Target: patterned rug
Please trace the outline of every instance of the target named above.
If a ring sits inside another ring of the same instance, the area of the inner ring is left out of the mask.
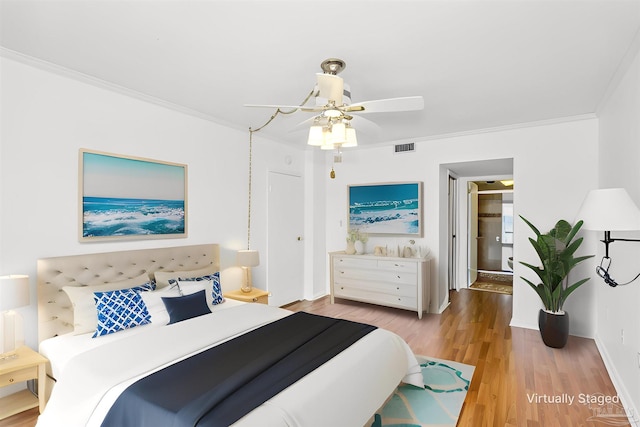
[[[425,384],[425,390],[411,385],[401,385],[383,407],[375,414],[373,423],[371,427],[451,427],[455,426],[464,402],[474,370],[474,366],[423,356],[416,356],[421,366]]]
[[[512,295],[513,293],[513,285],[507,285],[495,283],[484,282],[480,282],[476,281],[469,287],[472,289],[494,292]]]

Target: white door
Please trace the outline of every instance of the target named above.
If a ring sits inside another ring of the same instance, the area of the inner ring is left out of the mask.
[[[268,249],[267,272],[267,286],[270,293],[269,305],[280,306],[303,299],[304,291],[304,246],[303,242],[304,212],[303,181],[300,176],[291,175],[269,171],[268,196]]]
[[[477,278],[478,269],[477,265],[478,231],[478,186],[473,182],[469,182],[469,187],[468,192],[469,196],[468,203],[468,279],[468,286],[474,283]]]

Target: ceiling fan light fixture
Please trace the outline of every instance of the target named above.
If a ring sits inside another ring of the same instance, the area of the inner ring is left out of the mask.
[[[344,122],[337,122],[332,125],[331,132],[331,143],[334,145],[339,145],[343,144],[347,142],[346,135],[346,126]]]
[[[355,129],[350,126],[347,126],[345,131],[346,135],[346,142],[341,145],[341,147],[348,148],[357,146],[357,142],[356,133]]]
[[[343,114],[341,111],[335,108],[331,108],[324,110],[322,114],[323,117],[332,118],[338,118],[342,116]]]
[[[326,131],[325,134],[325,138],[326,136],[324,143],[320,146],[321,150],[332,150],[336,148],[336,147],[331,141],[331,135],[330,131]]]
[[[322,146],[325,141],[325,137],[324,126],[317,124],[315,124],[310,127],[309,131],[308,142],[307,140],[308,145],[315,146]]]

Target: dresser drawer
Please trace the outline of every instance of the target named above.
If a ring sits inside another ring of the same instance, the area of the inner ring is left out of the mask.
[[[339,280],[342,278],[356,279],[366,281],[383,281],[392,283],[417,284],[417,273],[409,271],[409,272],[402,270],[398,271],[386,270],[381,270],[374,267],[368,268],[353,267],[344,265],[337,266],[334,266],[334,279]]]
[[[29,367],[18,370],[4,374],[0,375],[0,387],[2,387],[13,384],[29,380],[30,379],[34,379],[38,377],[38,370],[37,366],[32,366],[34,367]]]
[[[402,284],[400,283],[396,284],[387,282],[371,281],[365,281],[349,278],[342,278],[338,279],[336,278],[334,282],[334,288],[338,289],[342,287],[349,287],[381,293],[393,295],[398,295],[414,297],[417,295],[417,288],[414,283]]]
[[[334,267],[334,274],[335,280],[339,280],[342,278],[347,278],[361,280],[375,280],[378,272],[374,269],[357,268],[341,265]]]
[[[410,273],[417,274],[418,266],[417,262],[400,261],[392,260],[378,260],[378,268],[382,270],[391,270],[395,272],[406,272]]]
[[[388,282],[394,284],[412,284],[415,288],[417,281],[417,273],[404,272],[400,271],[399,272],[387,271],[375,271],[375,280]]]
[[[417,307],[417,300],[415,297],[399,295],[393,295],[375,292],[370,290],[346,286],[340,286],[333,290],[336,297],[389,306],[415,310]]]
[[[370,259],[354,257],[336,257],[334,260],[334,268],[338,268],[341,266],[352,268],[365,269],[376,269],[377,267],[378,261],[374,259]]]

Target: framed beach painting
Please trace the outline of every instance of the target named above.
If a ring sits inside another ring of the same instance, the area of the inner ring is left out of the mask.
[[[79,175],[80,241],[114,239],[182,238],[187,237],[187,165],[80,149],[79,157]]]
[[[350,231],[356,229],[361,233],[378,234],[409,235],[422,236],[422,182],[400,182],[396,183],[383,183],[352,185],[348,185],[348,197],[349,215],[348,222]]]

